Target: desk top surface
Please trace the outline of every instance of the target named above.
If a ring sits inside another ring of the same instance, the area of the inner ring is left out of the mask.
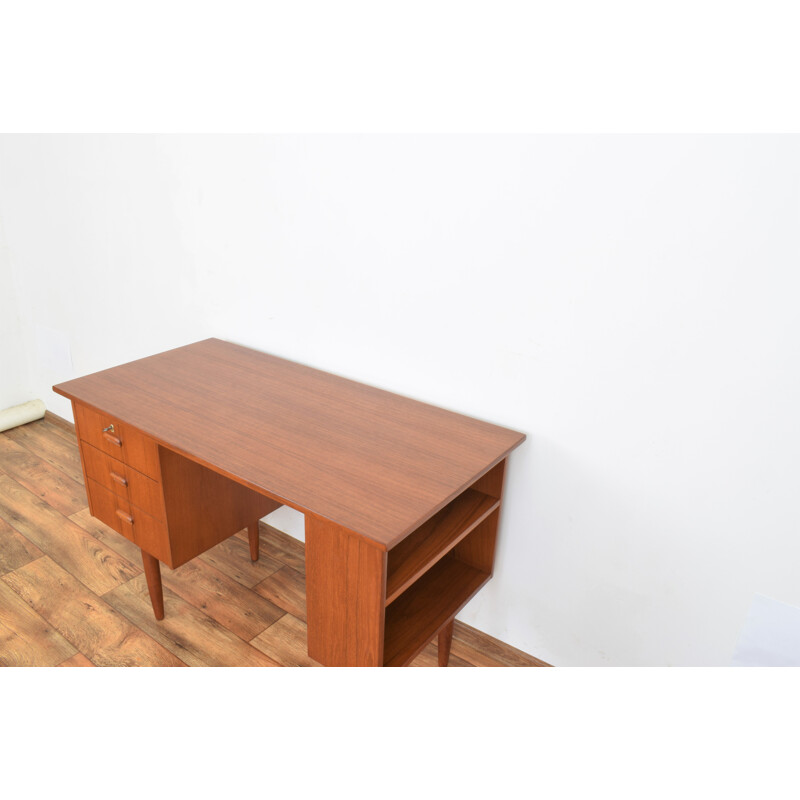
[[[53,390],[71,399],[97,408],[134,426],[171,449],[300,510],[316,514],[390,548],[526,439],[523,434],[225,341],[209,339],[59,384]]]

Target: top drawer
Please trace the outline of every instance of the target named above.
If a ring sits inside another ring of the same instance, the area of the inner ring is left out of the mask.
[[[159,481],[160,475],[157,443],[139,431],[111,416],[74,402],[75,423],[78,437],[111,456],[121,460],[135,469]]]

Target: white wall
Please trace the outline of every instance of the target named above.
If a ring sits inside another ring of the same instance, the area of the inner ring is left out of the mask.
[[[49,390],[53,382],[215,335],[524,431],[529,440],[512,456],[495,578],[461,614],[463,620],[558,665],[707,665],[728,663],[754,592],[800,605],[800,502],[800,318],[799,313],[800,140],[796,137],[347,137],[0,137],[0,216],[17,282],[17,307],[26,339],[30,389],[60,415],[69,416],[68,404]]]
[[[0,410],[16,405],[32,398],[32,389],[25,350],[22,338],[22,326],[17,299],[16,274],[12,267],[12,261],[3,226],[3,219],[0,215]],[[0,172],[0,194],[2,194],[2,172]]]

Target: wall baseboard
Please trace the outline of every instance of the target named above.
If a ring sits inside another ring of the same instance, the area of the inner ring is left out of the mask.
[[[44,420],[55,426],[62,428],[74,434],[75,432],[75,428],[74,424],[46,409],[44,417]]]

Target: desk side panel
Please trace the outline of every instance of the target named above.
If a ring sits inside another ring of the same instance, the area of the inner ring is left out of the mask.
[[[78,404],[73,400],[71,400],[76,437],[79,445],[80,461],[83,475],[84,485],[87,489],[87,497],[89,505],[89,511],[92,516],[96,516],[92,497],[88,491],[89,479],[86,467],[87,467],[83,452],[80,446],[82,440],[81,431],[79,426],[78,413]]]
[[[383,666],[384,606],[386,579],[386,552],[367,540],[313,515],[306,515],[306,583],[309,656],[327,666]]]

